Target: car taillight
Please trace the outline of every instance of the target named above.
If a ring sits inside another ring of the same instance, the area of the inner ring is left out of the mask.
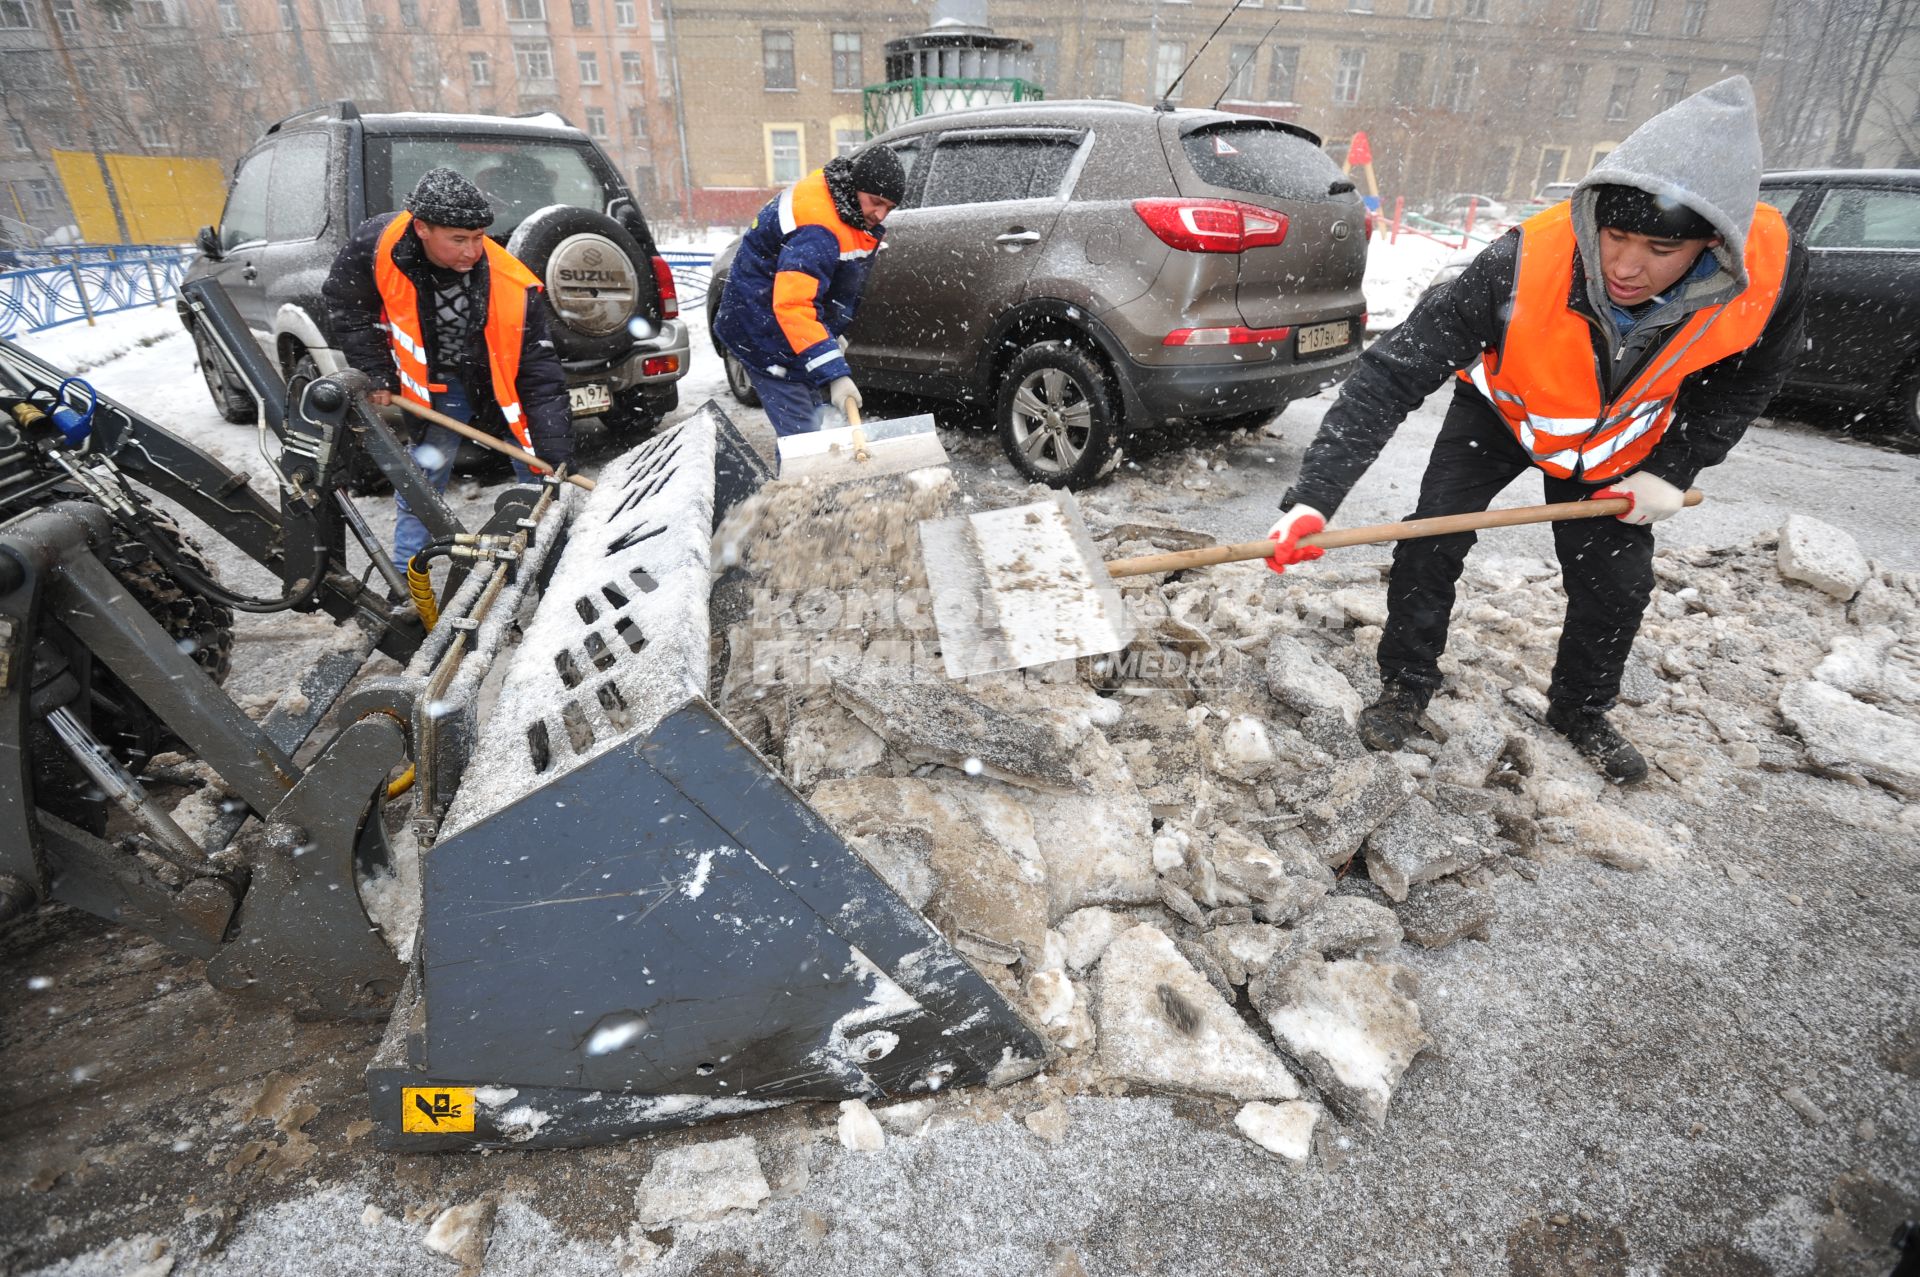
[[[1363,240],[1370,242],[1374,230],[1375,222],[1374,212],[1368,208],[1364,213],[1363,222]]]
[[[657,255],[651,258],[660,300],[662,319],[676,318],[679,313],[679,307],[676,284],[670,266],[664,258]]]
[[[1157,198],[1134,201],[1135,212],[1156,236],[1173,248],[1194,252],[1237,253],[1256,247],[1283,244],[1289,227],[1286,214],[1244,203],[1226,200]]]
[[[1164,346],[1189,346],[1231,345],[1285,342],[1292,334],[1292,327],[1258,328],[1232,327],[1183,328],[1170,332],[1163,341]]]

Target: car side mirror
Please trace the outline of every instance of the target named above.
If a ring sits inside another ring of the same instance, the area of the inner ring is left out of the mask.
[[[223,254],[217,230],[212,226],[203,226],[197,233],[196,241],[202,255],[211,260],[219,260]]]

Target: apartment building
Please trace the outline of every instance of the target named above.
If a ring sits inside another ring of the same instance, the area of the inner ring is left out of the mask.
[[[1228,9],[1228,0],[1078,0],[1072,4],[992,0],[987,16],[994,34],[1030,40],[1033,75],[1050,98],[1091,97],[1150,102],[1165,94],[1191,58],[1199,57],[1172,96],[1182,106],[1214,104],[1298,122],[1320,133],[1337,155],[1356,131],[1368,132],[1382,191],[1416,201],[1459,191],[1523,198],[1545,183],[1581,177],[1641,120],[1726,74],[1747,73],[1764,99],[1774,77],[1765,48],[1776,0],[1247,0],[1210,45],[1205,43]],[[927,8],[861,0],[766,0],[749,11],[723,0],[673,0],[674,36],[670,49],[682,71],[687,153],[695,210],[713,221],[735,221],[780,185],[864,137],[861,89],[880,80],[885,42],[924,31],[933,17]]]
[[[0,218],[16,244],[52,232],[73,220],[49,153],[56,149],[212,157],[229,167],[271,121],[320,102],[350,98],[364,111],[441,111],[507,114],[554,109],[598,139],[649,207],[677,197],[670,160],[655,142],[675,137],[671,67],[663,56],[662,20],[646,0],[134,0],[116,7],[76,0],[0,0]]]

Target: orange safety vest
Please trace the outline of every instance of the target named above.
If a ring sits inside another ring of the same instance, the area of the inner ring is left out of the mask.
[[[1784,220],[1772,206],[1757,205],[1745,251],[1748,286],[1729,302],[1696,311],[1674,330],[1638,375],[1610,400],[1605,400],[1592,341],[1592,322],[1569,305],[1577,245],[1570,203],[1563,202],[1523,222],[1512,308],[1499,350],[1489,350],[1458,375],[1485,394],[1540,469],[1557,478],[1612,479],[1631,471],[1646,458],[1671,422],[1675,398],[1686,376],[1752,346],[1762,336],[1780,294],[1788,261],[1789,237]]]
[[[533,451],[518,394],[517,381],[527,309],[527,289],[542,287],[539,278],[490,238],[485,241],[489,287],[484,335],[495,399],[511,432],[522,448]],[[447,387],[431,382],[416,285],[394,261],[394,250],[413,218],[403,211],[383,230],[374,255],[374,273],[403,397],[431,408],[431,394]]]

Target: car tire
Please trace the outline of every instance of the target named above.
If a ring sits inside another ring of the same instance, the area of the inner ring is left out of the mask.
[[[1916,360],[1899,380],[1895,391],[1889,403],[1891,421],[1895,429],[1912,439],[1920,440],[1920,360]]]
[[[761,400],[754,388],[745,366],[734,354],[715,339],[714,346],[722,358],[727,385],[730,393],[737,402],[746,407],[760,407]]]
[[[198,323],[190,325],[190,334],[195,346],[199,365],[208,390],[216,408],[227,423],[242,425],[253,424],[259,419],[255,396],[240,384],[224,356]]]
[[[612,407],[601,415],[601,422],[610,434],[627,443],[637,442],[654,431],[665,417],[678,406],[678,388],[673,386],[665,392],[636,388],[614,394]]]
[[[1099,477],[1117,460],[1121,417],[1104,369],[1086,350],[1068,341],[1046,341],[1029,346],[1015,357],[1003,375],[996,400],[995,419],[1002,450],[1024,478],[1053,487],[1082,488]]]
[[[588,209],[552,205],[529,217],[509,240],[507,251],[545,282],[550,257],[563,241],[577,234],[596,234],[616,244],[637,276],[636,289],[639,293],[654,286],[651,261],[631,232],[611,218]],[[537,304],[543,309],[551,340],[563,361],[600,361],[616,359],[630,351],[634,338],[623,324],[604,336],[585,333],[570,327],[555,309],[550,288],[539,291]]]

